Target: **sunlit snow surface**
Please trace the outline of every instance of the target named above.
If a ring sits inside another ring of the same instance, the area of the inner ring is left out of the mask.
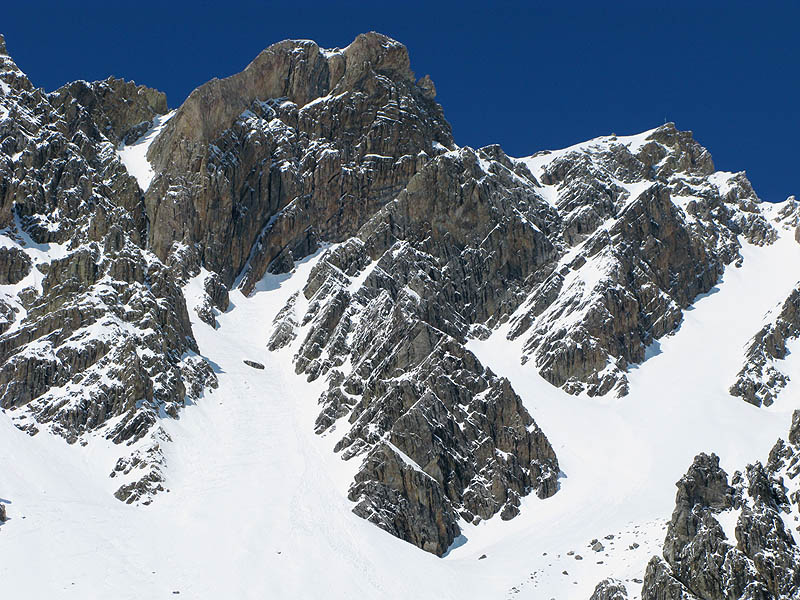
[[[149,147],[176,111],[174,110],[166,114],[154,118],[153,127],[133,143],[128,145],[121,144],[117,151],[119,158],[130,174],[135,177],[142,191],[146,192],[155,174],[146,156]]]
[[[508,342],[503,326],[485,342],[470,341],[470,348],[498,374],[507,376],[553,444],[564,472],[560,491],[550,499],[524,498],[521,515],[508,522],[495,518],[478,526],[463,525],[464,539],[442,560],[395,538],[352,514],[346,491],[358,464],[341,460],[331,450],[341,431],[322,438],[312,433],[324,380],[310,384],[295,374],[291,359],[297,344],[276,354],[266,350],[273,318],[294,291],[301,289],[320,253],[301,262],[291,275],[267,275],[249,299],[233,291],[229,311],[218,316],[217,331],[196,319],[194,309],[201,280],[191,281],[185,290],[200,352],[213,363],[221,386],[182,412],[180,420],[162,421],[174,442],[165,445],[168,493],[162,493],[149,508],[126,506],[111,497],[116,483],[109,477],[119,449],[98,439],[87,446],[68,445],[44,432],[32,438],[13,427],[8,414],[0,413],[0,498],[8,502],[9,521],[0,527],[0,595],[5,598],[221,599],[260,598],[530,598],[587,599],[598,580],[609,575],[626,580],[632,598],[637,598],[646,562],[660,548],[666,520],[674,507],[675,484],[698,451],[717,452],[729,472],[765,455],[778,437],[787,434],[799,372],[771,408],[756,408],[728,395],[727,389],[742,364],[745,343],[762,326],[764,315],[786,297],[796,281],[800,250],[789,231],[775,244],[764,249],[745,245],[743,267],[729,267],[721,284],[687,311],[681,330],[652,347],[647,361],[630,373],[630,395],[621,399],[572,397],[542,381],[531,363],[519,365],[520,342]],[[595,553],[587,545],[598,537],[605,551]],[[242,359],[264,363],[266,370],[251,369]],[[300,293],[296,310],[301,315],[305,299]],[[800,366],[789,360],[788,373]]]

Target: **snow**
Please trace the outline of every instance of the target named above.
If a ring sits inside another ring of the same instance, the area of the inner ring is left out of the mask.
[[[320,48],[320,52],[321,52],[325,58],[329,59],[336,55],[342,54],[342,50],[338,48],[328,49],[324,48]]]
[[[559,493],[542,503],[526,497],[521,516],[506,524],[489,523],[464,532],[471,542],[453,553],[454,557],[470,552],[471,548],[487,549],[515,570],[526,568],[513,554],[528,538],[545,548],[550,538],[577,547],[579,542],[604,532],[624,529],[627,521],[646,523],[669,516],[674,508],[675,482],[685,473],[694,456],[701,451],[717,453],[728,474],[755,460],[764,460],[777,438],[787,434],[792,410],[799,407],[794,395],[782,394],[771,408],[757,408],[731,396],[726,392],[743,362],[745,344],[761,326],[764,313],[786,297],[796,283],[796,274],[784,266],[798,263],[800,248],[787,233],[772,246],[761,248],[744,244],[742,268],[728,268],[721,283],[686,312],[681,328],[673,335],[653,344],[649,359],[629,374],[630,394],[623,398],[570,396],[548,385],[528,362],[525,366],[506,357],[521,355],[521,341],[506,340],[508,325],[500,328],[487,341],[471,340],[470,349],[499,375],[507,376],[553,445],[564,473]],[[579,580],[577,586],[540,589],[543,597],[577,597],[588,597],[599,578]],[[609,560],[607,574],[626,579],[634,567]],[[529,559],[527,565],[535,569],[545,561]]]
[[[724,533],[730,544],[735,546],[737,543],[735,534],[735,530],[741,510],[732,508],[721,512],[715,516],[716,520],[720,523]]]
[[[553,151],[547,150],[538,152],[534,155],[519,159],[528,167],[537,179],[541,179],[545,166],[561,157],[571,153],[598,150],[602,150],[604,146],[609,146],[613,144],[627,145],[632,154],[636,154],[646,142],[646,140],[657,128],[637,134],[628,136],[618,136],[614,135],[604,136],[581,142],[571,146]]]
[[[720,195],[724,197],[729,193],[732,188],[732,181],[736,174],[734,173],[722,171],[718,171],[708,176],[708,179],[713,185],[717,187]],[[768,213],[768,210],[763,212]]]
[[[417,463],[393,444],[385,439],[384,442],[391,450],[397,454],[406,465],[410,467],[414,470],[418,472],[431,479],[434,479],[429,475],[422,469],[418,463]]]
[[[321,383],[306,384],[294,374],[290,351],[273,355],[265,347],[273,316],[304,283],[319,254],[300,263],[292,275],[266,275],[250,299],[235,291],[231,293],[232,308],[219,316],[219,330],[204,326],[190,310],[200,351],[213,362],[221,388],[184,410],[180,420],[164,420],[161,424],[175,442],[165,445],[168,489],[148,508],[129,507],[111,497],[119,482],[108,478],[119,450],[102,439],[81,448],[43,433],[31,438],[11,425],[10,413],[0,413],[0,497],[8,501],[9,521],[0,528],[0,579],[5,596],[32,598],[159,598],[180,590],[182,598],[239,598],[436,596],[453,599],[451,574],[439,559],[395,538],[354,515],[345,494],[357,463],[345,462],[331,451],[335,440],[313,434]],[[265,371],[253,370],[242,363],[244,357],[265,364]],[[48,568],[31,578],[31,558]],[[410,579],[399,563],[422,575]]]
[[[688,309],[678,332],[651,345],[647,360],[629,373],[630,394],[624,398],[571,396],[545,382],[530,363],[520,365],[523,339],[507,340],[511,319],[485,341],[471,340],[468,347],[497,374],[508,377],[557,452],[563,473],[558,494],[546,500],[526,496],[519,517],[505,523],[497,517],[476,526],[462,523],[463,534],[443,560],[395,538],[354,515],[346,493],[359,460],[343,461],[332,450],[338,436],[316,436],[313,431],[325,378],[311,383],[294,374],[292,357],[306,334],[301,330],[292,346],[273,354],[266,350],[274,316],[303,285],[324,250],[298,263],[291,274],[265,275],[249,298],[234,289],[228,311],[218,315],[218,330],[200,322],[193,308],[202,301],[204,270],[184,287],[200,353],[209,360],[219,379],[219,388],[182,411],[180,419],[160,422],[173,441],[163,444],[168,489],[148,508],[123,505],[111,496],[120,481],[108,478],[121,450],[101,437],[82,447],[43,432],[33,438],[13,427],[10,411],[0,413],[0,501],[6,502],[10,520],[0,528],[0,590],[10,598],[165,598],[178,591],[181,598],[446,598],[588,598],[597,582],[608,575],[622,579],[635,600],[648,558],[660,552],[665,526],[674,506],[675,484],[699,451],[716,452],[729,473],[756,459],[764,459],[777,438],[786,435],[800,384],[800,346],[793,341],[789,358],[781,364],[793,379],[771,408],[756,408],[726,393],[742,363],[746,344],[763,323],[764,315],[783,300],[794,286],[800,249],[788,231],[774,244],[761,248],[744,244],[742,267],[727,269],[722,282]],[[598,254],[569,285],[581,285],[586,293],[601,279],[608,263]],[[25,244],[30,254],[60,252],[60,248]],[[727,535],[736,515],[724,513],[719,519]],[[375,266],[370,264],[350,281],[358,286]],[[303,315],[308,301],[299,292],[294,310]],[[245,366],[243,358],[265,364],[264,371]],[[596,553],[588,545],[596,537],[606,548]],[[630,187],[631,199],[645,189]],[[18,244],[9,237],[0,237],[2,244]]]
[[[344,92],[340,94],[334,95],[329,94],[324,96],[319,97],[309,102],[302,107],[300,111],[305,111],[319,104],[323,104],[329,101],[336,100],[340,99],[346,95]]]
[[[147,154],[149,147],[176,111],[172,111],[164,115],[155,118],[153,127],[132,144],[127,145],[121,144],[117,151],[119,157],[129,174],[135,177],[142,191],[146,193],[155,174],[147,158]]]
[[[546,150],[538,152],[534,155],[517,159],[525,164],[538,181],[542,181],[547,166],[553,162],[567,155],[577,153],[585,153],[592,154],[598,152],[607,151],[614,145],[626,145],[632,154],[636,154],[655,130],[655,128],[635,135],[627,136],[603,136],[568,147],[554,151]],[[628,204],[634,200],[653,183],[646,180],[629,184],[607,174],[609,178],[629,192]],[[557,207],[559,198],[559,185],[540,185],[538,192],[551,206]]]

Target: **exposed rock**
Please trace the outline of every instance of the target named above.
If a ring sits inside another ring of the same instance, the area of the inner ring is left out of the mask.
[[[20,248],[14,247],[0,247],[0,285],[16,284],[23,280],[30,272],[32,267],[32,260]]]
[[[422,164],[453,145],[450,128],[427,90],[415,84],[405,46],[378,33],[362,34],[344,50],[324,52],[312,41],[287,41],[268,47],[242,73],[223,80],[213,80],[193,92],[148,151],[158,175],[145,196],[151,227],[149,239],[154,252],[165,260],[175,239],[198,245],[203,263],[229,286],[248,263],[243,285],[248,294],[269,267],[274,272],[289,271],[294,262],[316,250],[319,240],[340,241],[352,236],[375,211],[398,194]]]
[[[468,148],[435,158],[416,175],[403,192],[362,227],[360,235],[328,252],[313,270],[303,292],[309,302],[306,314],[293,314],[294,298],[278,318],[270,346],[288,338],[293,323],[310,324],[296,356],[296,368],[313,379],[326,374],[330,385],[321,399],[323,409],[316,423],[319,433],[333,427],[346,416],[349,430],[335,447],[347,458],[366,455],[349,497],[357,502],[356,512],[391,532],[437,554],[443,553],[459,533],[458,518],[485,519],[499,512],[504,520],[518,515],[519,498],[532,491],[545,498],[557,491],[558,464],[551,447],[507,382],[484,368],[463,346],[471,322],[485,320],[517,305],[525,276],[547,263],[554,249],[542,233],[551,214],[548,206],[532,192],[530,180],[522,179],[500,162],[491,164],[497,174],[488,178],[481,156]]]
[[[50,99],[54,106],[63,110],[69,120],[77,109],[88,111],[90,119],[104,137],[115,144],[134,141],[150,128],[153,117],[167,113],[166,96],[161,92],[120,79],[110,77],[103,81],[90,83],[78,81],[66,85],[55,92]]]
[[[648,565],[642,591],[642,600],[700,599],[705,600],[793,598],[800,592],[800,552],[785,524],[783,514],[797,516],[800,511],[800,480],[792,482],[788,490],[785,481],[795,479],[800,469],[800,448],[795,443],[779,440],[773,449],[766,467],[759,462],[747,466],[745,473],[735,472],[730,485],[715,456],[699,455],[685,476],[679,481],[676,508],[668,528],[664,546],[664,560],[654,556]],[[734,540],[728,539],[716,517],[720,511],[736,510],[738,514]]]
[[[264,365],[258,362],[245,359],[242,361],[247,365],[255,369],[263,370],[265,367]]]
[[[95,432],[129,447],[130,453],[156,435],[154,426],[161,416],[176,417],[186,398],[198,398],[206,388],[216,386],[214,374],[197,352],[179,279],[145,247],[148,224],[141,190],[120,161],[114,149],[132,130],[166,111],[166,99],[160,92],[112,78],[102,82],[69,84],[49,94],[34,88],[2,49],[0,78],[11,90],[0,95],[0,226],[4,227],[4,246],[0,251],[0,284],[27,288],[0,295],[0,406],[9,410],[15,424],[33,434],[44,426],[73,443]]]
[[[129,483],[122,484],[114,494],[116,498],[129,504],[136,503],[147,505],[151,503],[157,493],[164,491],[164,487],[166,463],[161,444],[172,441],[169,435],[159,427],[151,436],[151,441],[137,449],[127,457],[120,458],[110,474],[111,478],[127,480]]]
[[[788,384],[789,376],[780,370],[778,362],[788,355],[787,342],[800,336],[800,287],[796,287],[789,295],[783,303],[778,314],[753,337],[747,349],[745,363],[730,390],[731,394],[757,406],[770,406],[780,392]]]
[[[794,410],[792,418],[792,423],[788,437],[789,443],[796,445],[800,445],[800,410]]]
[[[621,581],[611,578],[607,578],[598,583],[594,591],[589,600],[627,600],[628,598],[627,590],[625,586]]]
[[[743,174],[730,175],[723,181],[714,176],[710,155],[686,132],[678,132],[671,123],[654,130],[643,143],[603,137],[564,153],[540,154],[525,160],[543,185],[541,191],[557,205],[564,245],[571,249],[551,272],[543,275],[512,322],[510,338],[524,337],[525,360],[532,359],[544,378],[572,393],[605,394],[612,390],[619,395],[627,393],[626,368],[645,359],[647,345],[679,327],[683,309],[716,284],[726,265],[739,259],[739,234],[755,243],[770,244],[777,236],[775,229],[756,208],[758,200]]]

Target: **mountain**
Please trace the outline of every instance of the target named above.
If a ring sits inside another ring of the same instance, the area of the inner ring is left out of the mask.
[[[791,487],[798,455],[793,349],[798,337],[798,203],[762,204],[744,173],[717,172],[709,152],[672,122],[637,135],[601,137],[561,150],[510,158],[497,146],[457,147],[430,77],[416,78],[402,43],[368,32],[343,49],[323,49],[311,41],[285,41],[268,47],[237,75],[203,84],[172,112],[163,93],[123,80],[74,82],[48,94],[33,85],[0,44],[0,423],[1,588],[26,597],[156,597],[180,593],[196,597],[422,597],[778,598],[800,593],[796,543],[799,494]],[[756,461],[792,426],[788,440],[775,446],[765,467]],[[674,481],[680,489],[671,521],[667,521]],[[48,570],[33,578],[33,557]]]

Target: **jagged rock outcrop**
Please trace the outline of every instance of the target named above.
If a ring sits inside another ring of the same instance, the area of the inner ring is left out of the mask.
[[[268,268],[275,272],[290,270],[294,260],[315,251],[320,240],[341,241],[352,235],[377,209],[395,196],[424,162],[453,145],[450,129],[428,87],[416,85],[405,46],[378,33],[361,34],[344,50],[323,50],[310,41],[285,41],[265,49],[243,72],[223,80],[212,80],[192,93],[148,151],[158,174],[146,196],[150,227],[149,242],[154,252],[165,261],[175,240],[198,245],[204,266],[220,275],[229,286],[246,266],[244,288],[249,292]]]
[[[594,591],[589,600],[627,600],[628,598],[627,590],[624,584],[620,581],[611,578],[607,578],[598,583]]]
[[[648,344],[677,329],[682,319],[682,310],[715,285],[727,264],[739,261],[740,236],[754,244],[772,244],[778,232],[758,210],[758,200],[744,174],[715,173],[709,153],[686,132],[680,132],[670,123],[640,136],[599,138],[565,151],[538,154],[523,160],[543,185],[537,191],[557,209],[560,225],[550,236],[561,241],[561,260],[548,276],[543,278],[513,316],[508,337],[524,339],[524,360],[531,360],[548,381],[572,393],[605,394],[612,390],[619,394],[627,393],[626,367],[644,360]]]
[[[788,383],[790,377],[781,370],[776,362],[785,358],[788,353],[787,342],[800,336],[800,287],[793,290],[783,303],[777,315],[754,336],[746,351],[745,363],[730,390],[731,394],[757,406],[770,406],[780,392]]]
[[[32,266],[32,260],[19,247],[0,247],[0,280],[0,285],[14,285],[20,282],[30,273]]]
[[[551,208],[533,192],[529,173],[517,174],[499,161],[490,163],[486,153],[464,149],[435,158],[414,176],[405,190],[363,226],[358,236],[328,252],[313,270],[303,292],[308,305],[305,313],[296,311],[296,297],[283,309],[270,342],[272,348],[293,341],[297,324],[305,332],[296,354],[296,369],[312,379],[325,375],[329,383],[316,428],[321,433],[343,425],[349,429],[335,447],[347,459],[364,456],[349,497],[356,502],[355,512],[394,534],[432,552],[442,555],[459,533],[458,520],[477,521],[499,513],[505,520],[518,514],[519,498],[533,491],[545,498],[557,491],[558,464],[553,449],[507,381],[486,370],[464,346],[470,326],[516,306],[526,278],[550,261],[555,249],[544,233],[553,217]]]
[[[172,441],[170,437],[161,427],[157,427],[151,434],[146,443],[142,444],[127,456],[119,459],[108,477],[122,482],[114,495],[118,499],[129,504],[138,503],[145,505],[150,504],[157,493],[164,491],[166,463],[161,445]]]
[[[166,96],[161,92],[124,80],[110,77],[103,81],[90,83],[81,81],[70,83],[56,91],[50,99],[54,106],[63,110],[69,116],[73,111],[84,110],[88,112],[91,120],[105,138],[116,144],[134,141],[152,126],[154,117],[165,114],[168,110]]]
[[[736,472],[729,481],[716,456],[698,455],[687,473],[679,482],[675,509],[668,527],[662,557],[653,557],[648,565],[642,589],[642,600],[737,600],[796,598],[800,592],[800,551],[789,529],[795,527],[800,511],[800,425],[800,411],[795,411],[789,441],[779,440],[771,452],[766,466],[759,462],[747,466],[744,473]]]
[[[206,387],[216,385],[211,367],[198,355],[179,278],[145,247],[147,226],[145,204],[136,180],[126,171],[115,150],[118,144],[166,111],[166,99],[162,93],[114,78],[98,83],[75,82],[48,94],[32,86],[6,53],[3,44],[0,104],[0,209],[4,246],[0,252],[0,276],[3,280],[0,350],[0,407],[9,410],[18,426],[34,434],[43,426],[73,442],[86,442],[86,434],[96,431],[118,443],[126,443],[133,452],[147,443],[159,416],[175,416],[187,397],[198,397]]]

